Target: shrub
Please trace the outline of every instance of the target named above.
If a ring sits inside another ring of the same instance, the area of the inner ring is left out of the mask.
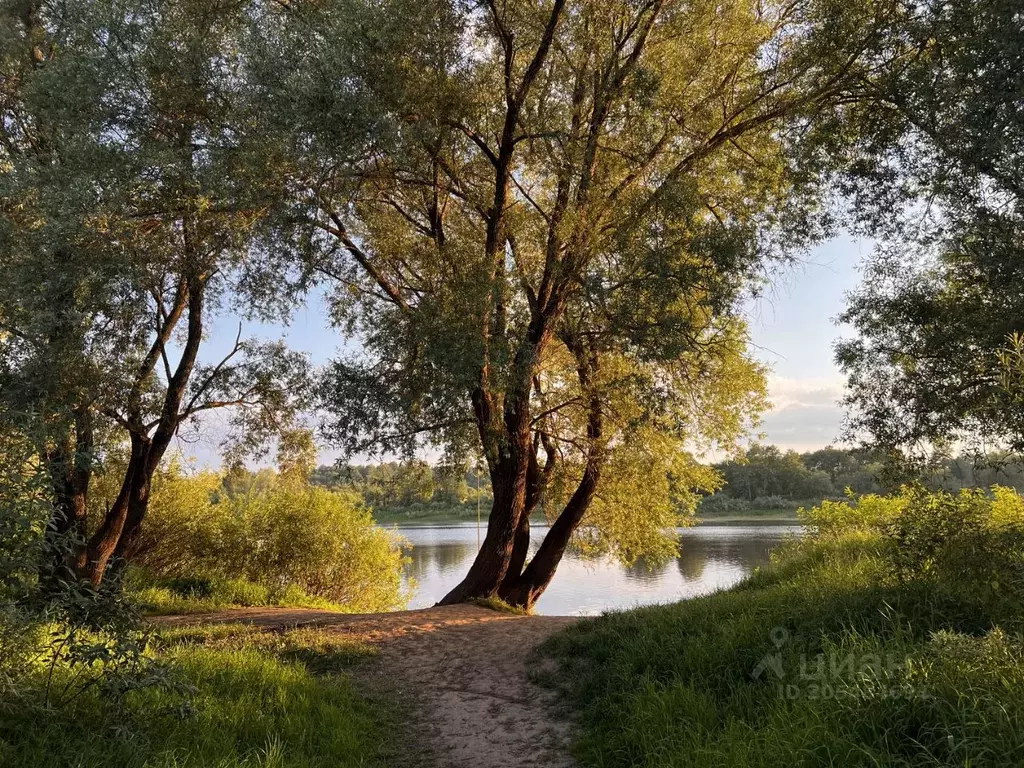
[[[798,517],[814,531],[818,536],[827,537],[841,536],[854,531],[879,533],[884,525],[900,515],[908,500],[905,494],[892,497],[869,494],[858,498],[841,501],[825,500],[818,506],[798,510]]]
[[[897,495],[886,497],[872,495],[842,502],[825,502],[809,511],[801,510],[801,518],[811,526],[817,539],[840,539],[856,532],[874,537],[887,566],[886,573],[900,583],[925,582],[936,584],[944,593],[980,603],[992,615],[1019,622],[1024,601],[1024,501],[1014,490],[996,487],[989,494],[976,490],[964,490],[957,493],[931,492],[919,487],[906,487]]]
[[[937,576],[955,567],[943,547],[937,560],[943,569],[902,581],[892,577],[892,552],[881,525],[870,531],[858,521],[840,535],[813,535],[785,549],[773,564],[734,588],[673,604],[611,613],[576,624],[548,640],[541,651],[559,659],[552,675],[577,710],[582,732],[577,751],[582,765],[606,768],[687,768],[707,765],[754,768],[776,765],[893,766],[916,768],[1024,765],[1024,640],[1003,621],[1020,615],[1020,609],[992,613],[980,592],[966,587],[955,592]],[[914,503],[913,493],[874,505],[873,513],[889,512]],[[923,504],[918,514],[947,518],[955,513]],[[856,503],[835,511],[840,518],[853,520]],[[991,531],[994,500],[984,499]],[[969,507],[975,501],[955,499],[956,507]]]
[[[764,496],[755,498],[751,505],[752,509],[779,510],[796,509],[796,505],[793,501],[779,496]]]
[[[135,607],[116,591],[94,591],[90,585],[67,580],[48,579],[43,589],[37,575],[49,566],[47,548],[72,551],[72,534],[50,540],[44,548],[45,528],[53,513],[49,495],[49,479],[27,442],[8,439],[0,452],[0,704],[34,712],[42,707],[50,711],[67,705],[86,694],[99,696],[111,711],[121,706],[128,692],[151,686],[171,687],[171,679],[147,652],[148,634],[140,624]]]
[[[232,497],[218,493],[220,479],[208,472],[189,477],[172,467],[157,482],[135,564],[161,581],[144,585],[162,587],[185,599],[198,598],[221,604],[262,605],[277,603],[286,595],[301,596],[306,604],[315,597],[352,611],[379,612],[401,606],[405,599],[400,578],[404,560],[401,541],[377,526],[355,492],[334,491],[283,478],[249,493]],[[166,606],[168,599],[151,592],[146,601]]]

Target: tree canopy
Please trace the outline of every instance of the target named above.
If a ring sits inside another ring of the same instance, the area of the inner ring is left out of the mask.
[[[350,451],[439,445],[456,455],[477,447],[487,459],[494,495],[486,542],[467,579],[449,600],[496,593],[528,605],[543,590],[567,544],[582,524],[610,550],[662,546],[659,532],[674,526],[676,503],[717,482],[691,455],[711,445],[732,446],[764,406],[763,369],[749,357],[739,301],[756,283],[765,257],[812,240],[820,231],[811,215],[820,177],[795,160],[789,146],[814,118],[852,95],[887,20],[885,7],[848,3],[569,2],[530,3],[513,1],[472,4],[288,3],[282,26],[259,36],[255,66],[286,141],[296,195],[277,237],[303,251],[307,273],[333,281],[335,321],[360,340],[360,354],[334,362],[324,389],[329,435]],[[540,550],[526,565],[530,511],[541,506],[553,524]]]
[[[236,405],[241,443],[256,445],[288,419],[308,372],[304,358],[277,344],[240,339],[218,364],[201,364],[198,351],[216,313],[244,299],[245,279],[259,259],[252,232],[276,193],[251,131],[251,104],[239,72],[237,44],[246,17],[241,6],[173,0],[135,3],[51,3],[30,1],[2,3],[0,118],[0,261],[5,279],[0,287],[0,412],[33,439],[52,476],[56,509],[52,535],[74,534],[78,541],[70,568],[98,584],[112,555],[126,553],[145,513],[151,479],[181,425],[203,411]],[[121,489],[100,526],[87,532],[85,511],[91,473],[109,449],[129,452]]]
[[[1020,15],[999,0],[789,0],[778,2],[679,0],[576,0],[199,2],[195,0],[8,0],[0,6],[0,267],[0,427],[31,441],[51,480],[55,509],[50,534],[81,541],[66,569],[99,583],[111,560],[130,553],[149,502],[152,478],[175,435],[198,414],[225,407],[234,413],[232,467],[275,434],[285,476],[314,474],[315,445],[299,423],[312,374],[305,359],[281,345],[239,338],[223,360],[200,362],[204,335],[228,312],[279,319],[313,285],[328,286],[331,318],[350,346],[317,380],[323,435],[348,454],[391,453],[406,459],[402,499],[427,497],[439,477],[411,459],[424,447],[441,450],[454,478],[471,458],[484,460],[492,498],[486,539],[470,572],[446,601],[496,595],[529,606],[545,588],[569,542],[627,559],[673,551],[670,532],[722,478],[699,461],[711,449],[734,453],[767,404],[764,369],[750,352],[742,302],[763,285],[767,268],[833,231],[837,197],[853,201],[856,221],[883,242],[845,316],[862,334],[837,352],[851,382],[851,433],[870,434],[884,449],[971,435],[1023,446],[1020,231]],[[120,489],[97,528],[87,531],[88,489],[96,466],[125,454]],[[541,510],[552,525],[530,558],[530,515]],[[809,469],[808,483],[841,470]],[[764,457],[793,470],[791,456]]]
[[[1024,313],[1024,149],[1024,45],[1024,20],[1013,3],[956,1],[909,3],[899,39],[908,53],[874,73],[866,88],[875,97],[859,111],[845,114],[847,129],[862,137],[849,157],[848,188],[857,199],[863,224],[882,243],[865,268],[865,280],[839,319],[853,325],[859,335],[839,345],[836,358],[849,377],[850,434],[893,450],[925,452],[945,440],[1024,450],[1024,415],[1019,360]]]

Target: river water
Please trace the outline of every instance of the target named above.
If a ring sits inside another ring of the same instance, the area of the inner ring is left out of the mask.
[[[793,525],[704,525],[680,530],[682,552],[678,558],[653,568],[642,561],[629,568],[611,560],[585,560],[571,553],[566,554],[552,582],[535,606],[536,613],[552,615],[594,615],[606,610],[677,601],[732,586],[755,569],[768,563],[772,550],[791,537],[799,535],[801,528]],[[409,607],[416,608],[431,606],[459,581],[468,569],[477,550],[477,528],[475,523],[420,526],[398,526],[398,532],[412,544],[407,576],[415,580],[416,585]],[[546,532],[545,527],[533,526],[533,542],[536,547]]]

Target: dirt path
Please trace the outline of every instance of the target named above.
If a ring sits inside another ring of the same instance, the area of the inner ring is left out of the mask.
[[[373,674],[380,674],[394,691],[416,702],[410,726],[411,741],[422,749],[416,765],[428,762],[443,768],[561,768],[575,765],[567,749],[571,740],[569,724],[553,716],[550,693],[529,680],[527,660],[533,649],[550,635],[577,620],[572,617],[517,616],[472,606],[453,606],[384,614],[348,615],[325,611],[290,609],[240,609],[214,614],[167,619],[174,622],[243,622],[270,628],[317,626],[340,632],[376,645],[380,652]]]

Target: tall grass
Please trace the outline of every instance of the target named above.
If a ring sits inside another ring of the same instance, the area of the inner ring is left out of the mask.
[[[892,541],[875,526],[848,525],[789,548],[771,566],[734,589],[679,604],[612,614],[576,626],[550,640],[542,650],[561,661],[556,681],[580,716],[583,734],[578,750],[584,765],[663,768],[675,766],[1005,766],[1024,764],[1024,655],[1019,595],[1003,590],[998,602],[975,589],[954,588],[943,573],[945,553],[956,563],[963,552],[961,537],[951,527],[949,540],[927,539],[933,555],[922,561],[920,577],[894,577]],[[900,511],[880,524],[892,534],[917,528],[920,516],[904,520]],[[991,560],[985,552],[975,552],[981,562]]]

